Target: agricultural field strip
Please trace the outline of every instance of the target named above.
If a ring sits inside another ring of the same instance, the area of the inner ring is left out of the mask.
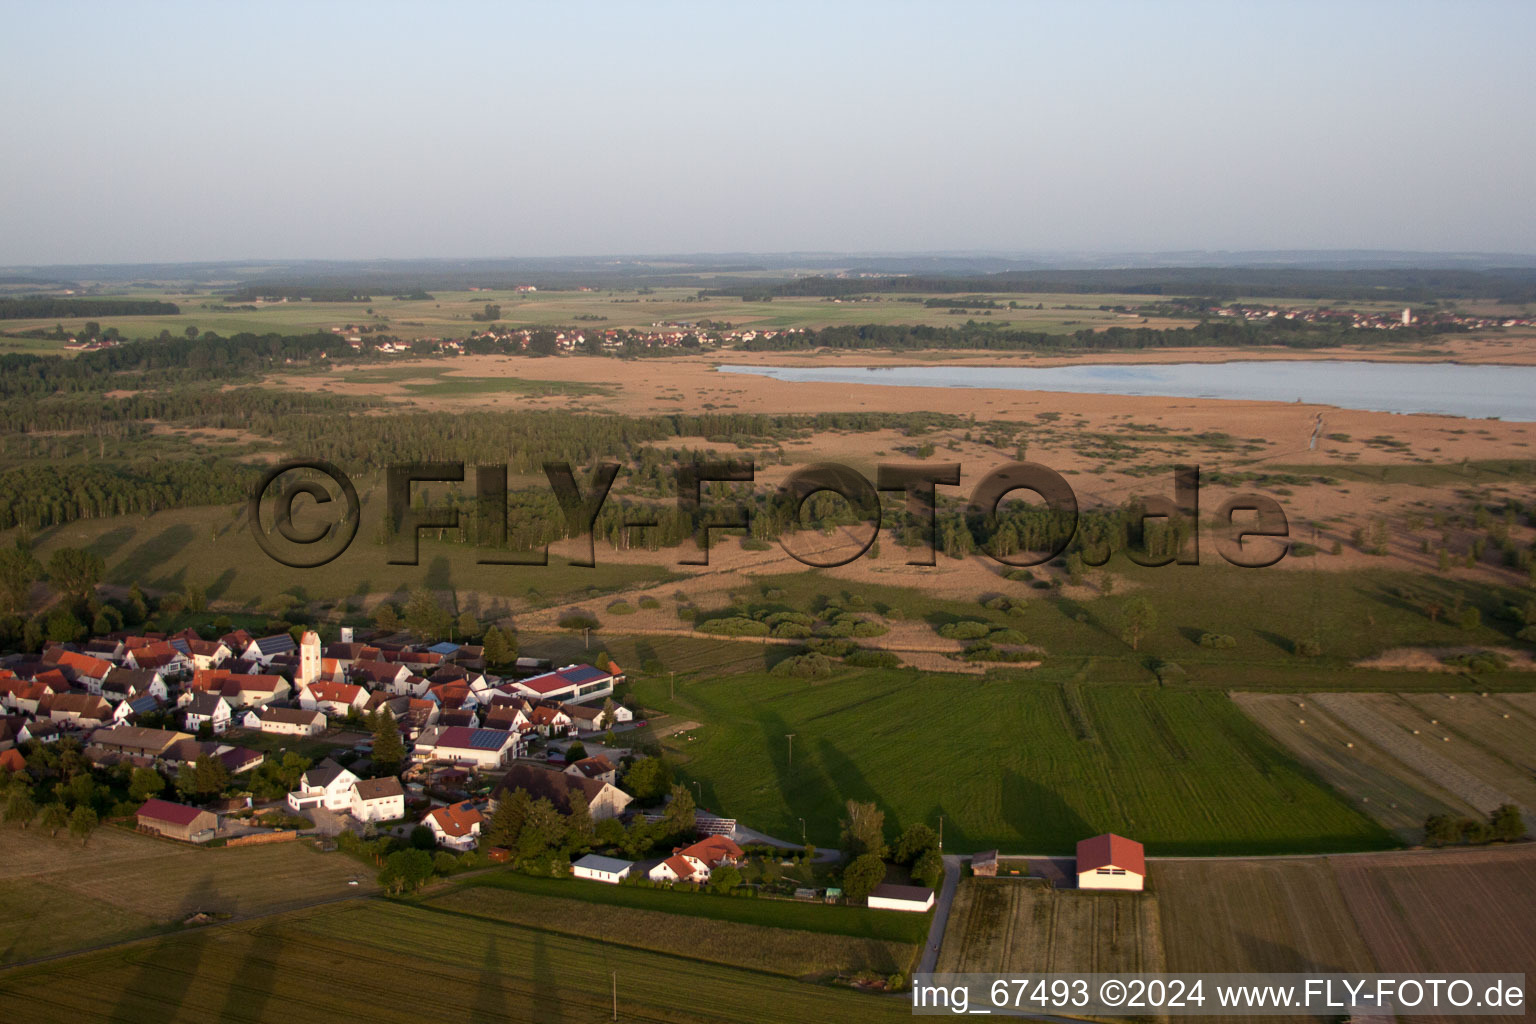
[[[1397,694],[1355,694],[1355,700],[1370,707],[1384,718],[1416,737],[1435,754],[1443,756],[1495,791],[1508,794],[1507,800],[1528,809],[1536,809],[1536,787],[1529,773],[1515,766],[1492,747],[1493,723],[1505,724],[1490,707],[1483,706],[1485,699],[1473,694],[1444,694],[1432,701],[1432,709],[1424,710]],[[1442,712],[1470,706],[1470,711],[1462,715],[1464,720],[1484,719],[1484,725],[1462,731],[1450,724]],[[1512,738],[1524,735],[1515,742],[1536,747],[1536,734],[1512,730]]]
[[[405,905],[371,901],[259,921],[185,932],[119,951],[83,955],[48,965],[46,977],[36,967],[0,974],[0,995],[27,999],[33,1020],[70,1022],[106,1018],[127,1021],[283,1021],[297,1024],[353,1018],[357,990],[370,992],[370,1021],[417,1022],[439,1005],[455,1020],[607,1018],[613,972],[617,973],[624,1019],[653,1022],[754,1024],[765,1020],[763,1007],[776,1007],[782,1021],[837,1024],[850,1020],[906,1019],[908,1011],[902,1002],[791,982],[783,978],[454,915],[431,914]],[[336,963],[345,962],[350,984],[336,985]],[[429,996],[428,979],[449,998]]]
[[[1458,764],[1451,761],[1415,738],[1410,731],[1395,724],[1370,707],[1345,694],[1316,693],[1311,698],[1360,735],[1428,779],[1453,793],[1468,804],[1486,813],[1501,804],[1515,802],[1511,796],[1487,784]]]

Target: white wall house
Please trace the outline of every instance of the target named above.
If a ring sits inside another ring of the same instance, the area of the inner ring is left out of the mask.
[[[328,725],[323,712],[284,708],[261,708],[245,712],[239,721],[243,727],[280,735],[315,736],[324,732]]]
[[[377,779],[361,780],[352,785],[350,814],[360,821],[389,821],[401,818],[405,815],[405,794],[399,779],[391,776]]]
[[[620,859],[590,854],[571,864],[574,877],[589,879],[611,884],[617,884],[627,878],[633,866],[632,862]]]
[[[360,780],[346,768],[327,758],[304,773],[300,779],[299,788],[288,795],[287,802],[292,810],[301,811],[317,806],[336,812],[349,812],[352,806],[354,785]]]
[[[867,901],[869,907],[875,909],[885,909],[924,913],[934,906],[935,897],[934,891],[925,887],[896,885],[883,883],[872,891]]]

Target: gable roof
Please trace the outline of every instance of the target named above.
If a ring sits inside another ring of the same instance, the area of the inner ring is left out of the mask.
[[[279,633],[254,640],[254,644],[262,656],[269,657],[282,653],[296,650],[297,646],[290,633]]]
[[[581,759],[568,766],[568,768],[575,768],[585,776],[590,778],[616,771],[615,767],[602,753],[594,756]]]
[[[185,827],[191,825],[201,814],[210,813],[194,807],[153,798],[146,801],[136,812],[137,816],[170,823]]]
[[[894,883],[881,883],[870,893],[871,897],[901,900],[924,903],[934,898],[934,891],[925,887],[893,884]]]
[[[58,655],[54,663],[60,667],[71,669],[77,677],[103,679],[114,667],[110,662],[64,649]]]
[[[365,692],[362,687],[352,684],[323,681],[316,681],[308,684],[306,688],[313,699],[319,701],[351,704],[355,702],[360,694]]]
[[[294,725],[312,725],[317,719],[324,720],[324,714],[318,710],[306,710],[294,708],[262,708],[254,711],[259,720],[276,722]]]
[[[404,790],[398,778],[393,776],[389,776],[381,778],[360,780],[353,785],[360,799],[366,801],[375,800],[404,795]]]
[[[0,752],[0,770],[15,772],[24,771],[28,764],[20,751],[14,748],[10,748]]]
[[[534,799],[547,798],[561,811],[568,813],[570,794],[579,790],[586,796],[589,806],[609,785],[580,775],[569,775],[560,770],[531,765],[514,764],[505,774],[492,795],[499,800],[504,793],[519,790],[527,792]]]
[[[1076,870],[1079,874],[1105,867],[1121,868],[1145,876],[1144,846],[1140,843],[1112,833],[1107,833],[1078,842],[1076,850],[1077,856]]]
[[[427,816],[432,819],[446,836],[457,838],[471,834],[475,825],[484,822],[484,814],[469,801],[462,801],[458,803],[435,809]]]
[[[694,865],[682,855],[676,855],[667,858],[664,862],[680,880],[687,879],[695,873]]]

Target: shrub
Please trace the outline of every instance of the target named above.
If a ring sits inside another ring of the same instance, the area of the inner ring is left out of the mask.
[[[992,631],[986,638],[987,642],[995,644],[1023,644],[1027,642],[1027,637],[1019,630],[1007,627],[1000,627]]]
[[[559,626],[566,629],[578,630],[585,629],[596,629],[600,627],[600,623],[595,615],[587,611],[579,609],[572,609],[562,614],[558,620]]]
[[[721,618],[711,619],[696,624],[696,630],[713,635],[738,636],[768,636],[770,631],[767,623],[740,616],[728,616]]]
[[[1319,639],[1313,637],[1296,640],[1293,648],[1295,655],[1303,657],[1319,657],[1322,653],[1322,646]]]
[[[635,613],[635,608],[626,601],[622,600],[618,600],[607,606],[607,611],[616,615],[628,615]]]
[[[812,634],[812,627],[795,622],[782,622],[772,627],[770,635],[776,638],[802,639],[809,638]]]
[[[951,639],[964,640],[970,640],[979,639],[988,635],[992,628],[990,624],[979,620],[959,620],[941,625],[938,629],[939,636]]]
[[[655,597],[647,595],[639,598],[638,603],[639,608],[648,610],[660,608],[660,603]]]
[[[1509,658],[1500,652],[1484,650],[1445,658],[1443,663],[1451,667],[1460,668],[1473,673],[1485,673],[1506,670],[1509,664]]]
[[[1213,649],[1231,649],[1236,647],[1236,639],[1229,635],[1211,633],[1207,632],[1201,635],[1199,643],[1203,647]]]
[[[857,645],[851,640],[844,639],[813,639],[806,646],[811,651],[829,657],[845,657],[857,649]]]
[[[814,652],[794,656],[777,663],[770,672],[775,675],[799,678],[813,678],[829,676],[833,670],[833,663],[826,657]]]

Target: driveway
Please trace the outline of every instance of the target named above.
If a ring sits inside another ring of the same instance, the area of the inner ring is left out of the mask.
[[[967,859],[959,855],[943,855],[945,876],[936,901],[935,910],[926,946],[917,968],[917,974],[934,973],[952,902],[956,892],[963,862]]]

